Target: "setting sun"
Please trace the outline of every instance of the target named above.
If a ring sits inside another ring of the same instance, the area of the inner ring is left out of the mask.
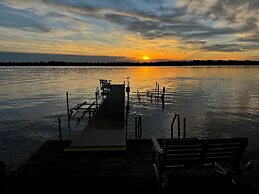
[[[143,56],[142,59],[145,60],[149,60],[152,59],[148,56]]]

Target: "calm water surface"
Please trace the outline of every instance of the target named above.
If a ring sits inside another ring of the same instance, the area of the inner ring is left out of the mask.
[[[87,123],[87,117],[78,125],[73,123],[71,131],[68,131],[66,115],[66,103],[65,92],[69,91],[70,107],[84,101],[93,102],[95,89],[99,84],[99,79],[110,79],[114,83],[123,83],[129,75],[132,94],[130,96],[129,138],[134,138],[134,117],[142,114],[143,126],[143,135],[145,139],[152,136],[163,137],[170,137],[170,126],[175,112],[180,113],[181,117],[187,117],[187,136],[201,138],[236,137],[245,136],[249,138],[249,149],[259,149],[259,67],[134,67],[18,67],[0,67],[0,159],[14,167],[20,164],[46,140],[53,139],[58,139],[57,117],[61,118],[64,139],[74,138]],[[166,87],[165,109],[163,109],[160,102],[152,102],[143,95],[139,103],[135,91],[145,92],[154,88],[157,81],[161,87]]]

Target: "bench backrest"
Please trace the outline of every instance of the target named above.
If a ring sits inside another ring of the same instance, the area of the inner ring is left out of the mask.
[[[227,139],[200,139],[202,140],[194,139],[165,139],[163,143],[163,166],[168,167],[178,165],[193,165],[197,166],[209,163],[223,161],[229,161],[239,163],[242,158],[248,142],[247,138],[231,138]]]
[[[209,139],[203,143],[204,145],[204,159],[203,157],[204,162],[209,162],[228,161],[235,162],[239,163],[243,156],[248,143],[248,142],[247,138],[230,138],[228,139]]]

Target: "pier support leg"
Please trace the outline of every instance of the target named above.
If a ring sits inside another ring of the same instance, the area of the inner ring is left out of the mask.
[[[164,100],[165,96],[165,87],[163,87],[163,92],[161,96],[162,104],[163,109],[165,105],[165,98]]]
[[[128,113],[130,107],[129,104],[129,95],[130,91],[129,82],[127,87],[126,88],[127,98],[127,102],[126,109]]]
[[[181,130],[180,122],[180,118],[179,113],[177,118],[178,120],[177,119],[178,123],[178,139],[180,139],[180,130],[181,132],[180,128]]]
[[[58,122],[59,130],[59,140],[62,141],[62,135],[61,126],[61,122],[60,118],[58,118]]]
[[[139,138],[138,137],[138,119],[139,118],[135,117],[135,139]]]
[[[183,118],[183,138],[186,138],[186,118]]]
[[[68,92],[66,92],[66,97],[67,107],[67,111],[68,125],[69,129],[71,129],[70,126],[70,116],[69,107],[69,103]]]

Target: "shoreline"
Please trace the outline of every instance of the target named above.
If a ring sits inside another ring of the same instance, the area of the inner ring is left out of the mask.
[[[72,62],[58,61],[30,62],[0,62],[0,66],[54,66],[88,66],[109,67],[109,66],[114,67],[123,66],[128,67],[153,66],[175,67],[197,67],[201,66],[201,67],[205,66],[218,67],[236,67],[234,66],[241,67],[239,66],[246,67],[255,67],[259,66],[259,61],[252,61],[248,60],[244,61],[232,60],[225,61],[221,60],[210,60],[206,61],[200,60],[195,60],[193,61],[177,61],[155,62],[106,62],[108,63],[102,62],[95,62],[97,63],[89,62]]]

